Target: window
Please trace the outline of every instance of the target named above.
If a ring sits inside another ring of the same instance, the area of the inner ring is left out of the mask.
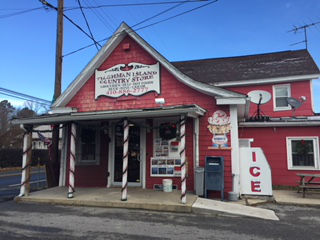
[[[318,137],[287,137],[287,141],[288,167],[290,169],[309,170],[319,169],[319,142]]]
[[[289,110],[292,108],[288,105],[287,100],[287,98],[291,96],[291,91],[290,84],[286,84],[282,85],[277,85],[273,86],[273,92],[274,110],[276,111]]]
[[[93,125],[88,124],[84,125],[79,125],[78,128],[77,147],[77,156],[76,158],[77,164],[82,165],[98,165],[100,161],[100,135],[99,126],[97,125]]]

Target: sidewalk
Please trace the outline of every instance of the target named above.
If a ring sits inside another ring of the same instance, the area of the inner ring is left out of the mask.
[[[320,192],[312,192],[310,191],[306,192],[306,195],[304,199],[302,196],[302,192],[298,193],[297,191],[293,190],[273,190],[274,198],[276,203],[281,204],[296,205],[307,206],[316,207],[320,207]]]
[[[14,198],[18,202],[27,202],[68,205],[106,207],[111,207],[149,210],[173,212],[215,214],[226,213],[272,220],[279,220],[273,211],[266,209],[258,208],[230,202],[223,202],[219,200],[215,200],[200,198],[193,194],[187,194],[187,203],[183,205],[180,201],[180,191],[174,191],[169,193],[147,189],[135,188],[128,188],[128,201],[121,201],[121,188],[77,188],[73,199],[67,199],[67,187],[56,187],[36,192],[32,192],[29,196]]]

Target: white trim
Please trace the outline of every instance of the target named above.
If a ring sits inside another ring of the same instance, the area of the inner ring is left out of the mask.
[[[238,196],[240,193],[240,158],[239,145],[238,128],[237,107],[237,105],[230,105],[230,111],[231,131],[231,163],[233,180],[233,192],[237,194]]]
[[[52,107],[62,107],[66,105],[75,95],[78,91],[88,80],[94,73],[95,69],[101,66],[101,65],[109,56],[112,52],[124,38],[127,35],[133,39],[147,52],[156,60],[160,62],[169,72],[175,76],[177,80],[194,89],[201,92],[212,96],[231,97],[245,97],[245,95],[236,93],[231,91],[199,82],[196,81],[184,74],[175,67],[135,32],[125,23],[122,23],[120,27],[106,44],[102,47],[98,53],[92,60],[81,72],[76,78],[69,86],[58,98],[53,104]]]
[[[145,189],[146,187],[146,138],[147,134],[146,128],[142,127],[140,127],[140,172],[141,180],[140,180],[142,183],[142,188]],[[146,121],[143,121],[143,124],[146,124]]]
[[[199,121],[200,123],[199,118],[195,118],[194,120],[193,118],[193,127],[194,131],[193,136],[193,149],[194,149],[193,153],[194,153],[193,159],[194,169],[193,167],[194,183],[194,189],[196,189],[196,183],[195,178],[196,180],[196,174],[195,170],[198,166],[199,168]]]
[[[227,98],[222,98],[216,97],[216,104],[219,105],[226,105],[237,104],[242,105],[246,104],[246,97],[240,98],[235,98],[231,97]]]
[[[199,118],[195,118],[194,121],[194,133],[195,137],[194,142],[195,140],[195,146],[194,150],[195,154],[195,167],[199,167],[199,161],[200,163],[199,158],[200,160],[199,155],[200,157],[199,150],[199,140],[200,124],[200,120]]]
[[[301,127],[305,126],[309,127],[314,126],[320,126],[320,121],[302,121],[296,120],[294,121],[290,121],[272,122],[273,121],[267,122],[243,122],[239,123],[239,127],[286,127],[301,126]]]
[[[310,101],[311,99],[311,104],[312,112],[315,113],[314,97],[313,87],[312,80],[310,80],[310,89],[311,97]]]
[[[284,111],[291,110],[291,108],[289,104],[287,106],[279,107],[276,106],[276,88],[281,87],[286,87],[288,92],[288,96],[286,97],[291,97],[291,85],[289,84],[281,84],[277,85],[273,85],[272,87],[273,93],[273,110],[276,111]]]
[[[58,107],[56,108],[51,108],[51,110],[47,113],[52,114],[59,114],[66,113],[77,112],[77,109],[76,108],[66,107]]]
[[[111,168],[112,166],[112,161],[114,158],[114,151],[111,151],[111,149],[114,149],[114,128],[110,122],[109,124],[108,132],[109,134],[109,138],[110,140],[108,146],[108,167],[107,172],[109,173],[107,185],[107,188],[110,188],[111,186],[111,182],[113,178],[113,173]]]
[[[144,128],[140,126],[140,182],[134,183],[136,182],[128,182],[128,186],[131,187],[139,187],[146,188],[146,129],[142,129]],[[108,177],[108,183],[109,187],[116,186],[121,186],[123,182],[115,182],[114,179],[114,169],[115,163],[114,165],[115,157],[115,124],[118,122],[110,122],[110,126],[113,130],[111,134],[112,134],[110,138],[113,139],[110,141],[109,148],[109,153],[108,168],[110,171],[109,178],[110,176],[110,182],[109,179]],[[133,120],[138,124],[145,125],[145,120]],[[130,139],[130,135],[129,133],[129,137]]]
[[[305,80],[312,79],[316,79],[320,77],[320,74],[309,74],[307,75],[299,75],[295,76],[279,77],[269,78],[259,79],[245,80],[224,82],[220,82],[214,83],[214,86],[221,87],[241,86],[246,85],[259,85],[266,84],[275,83],[292,82]]]
[[[288,170],[318,170],[320,169],[319,156],[319,137],[317,136],[288,136],[290,137],[286,137],[287,158],[287,162]],[[293,140],[311,140],[313,141],[314,155],[314,167],[306,166],[293,166],[292,159],[292,150],[291,141]]]
[[[101,155],[100,156],[101,150],[101,134],[98,123],[90,123],[86,122],[88,123],[79,123],[76,125],[77,129],[78,136],[76,140],[76,163],[75,161],[76,166],[83,166],[100,165],[100,161]],[[86,128],[90,128],[91,126],[95,133],[95,153],[94,160],[82,159],[82,142],[81,138],[83,129]]]

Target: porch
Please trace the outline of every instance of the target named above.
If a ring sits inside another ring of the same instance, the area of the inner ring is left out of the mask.
[[[18,202],[31,202],[55,204],[83,206],[108,207],[127,208],[161,211],[176,212],[191,212],[193,203],[197,200],[197,195],[187,193],[187,200],[186,204],[182,204],[180,198],[181,196],[180,191],[175,190],[169,193],[147,189],[137,188],[128,188],[128,197],[127,201],[121,201],[121,188],[76,188],[76,192],[74,194],[75,198],[66,198],[66,194],[68,191],[68,187],[55,187],[35,192],[31,192],[28,196],[18,197],[14,198]]]

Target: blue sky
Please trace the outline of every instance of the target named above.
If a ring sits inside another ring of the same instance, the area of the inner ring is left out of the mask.
[[[242,0],[220,0],[216,2],[198,10],[170,20],[138,31],[143,38],[170,61],[174,61],[245,55],[279,51],[300,49],[304,48],[304,44],[290,45],[304,40],[303,32],[291,33],[287,32],[294,27],[320,21],[320,0]],[[4,17],[5,15],[19,11],[43,6],[38,0],[2,0],[0,6],[0,20],[1,38],[0,87],[51,100],[53,94],[55,62],[56,28],[56,11],[41,9],[11,17]],[[85,10],[91,29],[96,40],[100,40],[112,35],[123,20],[131,26],[176,4],[162,5],[101,8],[97,11]],[[63,63],[63,91],[97,52],[95,46],[65,57]],[[64,32],[64,55],[93,42],[65,19]],[[320,67],[320,24],[308,29],[309,51]],[[152,20],[138,26],[140,27],[161,20],[209,2],[191,3],[183,4]],[[81,0],[82,6],[95,5],[146,2],[161,2],[174,0],[113,0]],[[79,9],[64,12],[88,32],[83,18]],[[320,80],[313,82],[316,112],[320,112]],[[65,7],[79,6],[76,0],[65,0]],[[57,0],[47,0],[52,4],[57,6]],[[0,94],[0,99],[7,98]]]

